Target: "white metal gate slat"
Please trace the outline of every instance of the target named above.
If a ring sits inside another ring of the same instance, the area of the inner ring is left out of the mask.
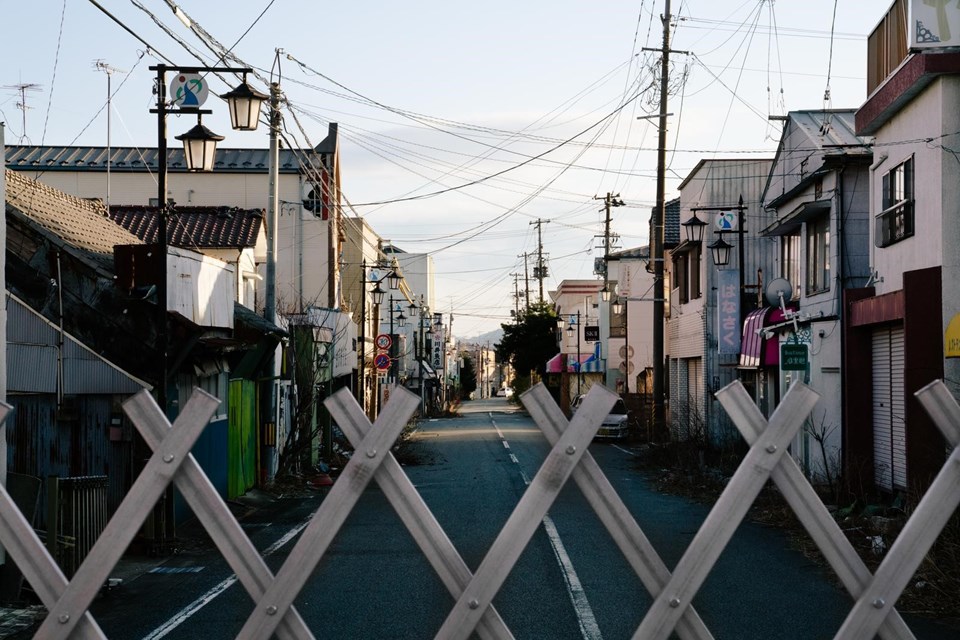
[[[324,554],[397,438],[419,404],[419,398],[411,393],[398,393],[393,395],[376,422],[376,428],[370,430],[311,519],[276,576],[238,634],[238,638],[259,639],[270,637]]]
[[[39,539],[30,523],[23,516],[4,486],[0,485],[0,542],[8,552],[8,559],[15,562],[48,611],[57,601],[68,585],[68,581],[45,546]],[[104,638],[105,636],[89,612],[84,612],[82,619],[77,624],[78,633],[87,638]],[[11,409],[10,405],[0,402],[0,425],[5,420]]]
[[[595,435],[599,425],[617,400],[618,396],[600,385],[594,385],[574,415],[571,425],[557,440],[478,568],[473,578],[456,603],[435,637],[443,640],[459,638],[465,640],[471,635],[481,615],[496,594],[533,535]]]
[[[935,381],[917,392],[916,396],[942,432],[953,450],[947,461],[919,503],[881,563],[870,585],[859,598],[836,636],[837,640],[854,640],[873,637],[880,624],[915,573],[920,564],[960,504],[960,406],[951,395],[942,381]]]
[[[107,582],[110,572],[125,551],[181,464],[189,455],[190,449],[218,407],[220,400],[197,388],[176,422],[177,428],[169,429],[167,436],[154,452],[93,547],[54,606],[48,608],[49,613],[38,629],[36,637],[54,640],[65,640],[71,633],[98,593],[99,587]],[[140,423],[149,418],[139,415]]]
[[[197,518],[218,548],[244,588],[255,602],[259,601],[274,577],[263,558],[259,553],[195,459],[191,455],[183,463],[175,478],[174,482]],[[170,428],[159,407],[148,394],[137,395],[129,399],[131,410],[136,406],[135,412],[146,416],[152,414],[153,418],[144,421],[140,432],[149,447],[155,449]],[[298,612],[293,607],[278,628],[277,635],[284,640],[311,637],[308,627]]]
[[[373,477],[454,599],[458,599],[472,578],[472,573],[393,455],[389,454]],[[352,444],[358,445],[372,427],[357,403],[348,401],[348,396],[335,396],[327,406],[335,420]],[[480,638],[494,640],[514,637],[492,604],[484,612],[476,629]],[[411,393],[400,386],[397,392]]]
[[[836,521],[812,487],[795,459],[784,455],[770,476],[782,495],[851,596],[856,600],[868,586],[873,576]],[[767,421],[748,393],[742,386],[731,385],[718,393],[717,398],[730,415],[743,415],[743,421],[736,423],[748,445],[752,445],[763,435]],[[914,636],[898,612],[892,608],[879,630],[879,636],[885,640],[913,639]]]
[[[792,386],[775,412],[763,434],[751,447],[711,510],[674,570],[672,578],[656,599],[634,635],[634,640],[666,640],[669,636],[683,612],[690,604],[745,515],[794,436],[814,407],[819,396],[805,385],[797,383]],[[744,419],[742,415],[732,415],[733,422],[738,423]],[[743,387],[738,381],[733,384]]]
[[[914,637],[892,606],[960,503],[960,406],[939,380],[916,395],[954,450],[872,578],[791,457],[782,452],[814,406],[817,394],[795,383],[768,424],[737,381],[719,392],[718,397],[750,445],[750,450],[671,575],[586,449],[615,395],[597,385],[569,425],[540,386],[522,397],[553,448],[473,577],[389,450],[419,400],[411,394],[396,393],[373,428],[345,389],[326,401],[358,449],[275,578],[271,574],[188,451],[216,407],[217,400],[197,389],[173,429],[145,391],[123,406],[153,449],[153,456],[73,580],[67,581],[1,485],[0,490],[0,540],[50,611],[36,637],[104,637],[87,608],[159,495],[170,483],[175,481],[207,528],[257,604],[239,637],[267,637],[276,630],[286,638],[313,638],[291,604],[370,479],[376,478],[452,594],[460,594],[437,638],[464,638],[476,627],[484,638],[509,638],[511,634],[490,604],[567,479],[573,477],[655,599],[634,636],[644,640],[667,637],[674,629],[685,638],[711,637],[689,605],[768,477],[777,485],[856,602],[835,639],[854,640],[880,634],[885,640]],[[0,403],[0,424],[10,408]],[[228,523],[210,523],[220,517]]]
[[[657,553],[626,506],[599,467],[588,450],[572,473],[574,480],[651,596],[656,597],[670,580],[670,571]],[[543,385],[537,385],[522,395],[525,407],[543,431],[549,443],[553,446],[568,425],[565,417]],[[692,605],[685,610],[676,628],[678,635],[684,640],[705,640],[713,637]]]
[[[890,352],[890,331],[886,327],[874,330],[872,338],[872,379],[874,474],[875,481],[878,487],[891,491],[893,487],[893,479],[892,470],[893,466],[891,432],[891,375]]]

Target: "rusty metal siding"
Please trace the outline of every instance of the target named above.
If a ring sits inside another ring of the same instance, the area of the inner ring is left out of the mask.
[[[127,421],[120,413],[119,404],[113,396],[105,395],[68,397],[60,415],[59,421],[55,395],[12,395],[8,400],[14,407],[12,418],[7,420],[7,458],[10,471],[38,477],[45,481],[49,475],[66,476],[107,475],[109,479],[108,508],[110,515],[116,509],[131,484],[132,444],[131,440],[110,441],[110,429],[112,420]],[[36,526],[45,527],[46,491],[41,491],[41,503]],[[130,434],[129,426],[122,431]]]

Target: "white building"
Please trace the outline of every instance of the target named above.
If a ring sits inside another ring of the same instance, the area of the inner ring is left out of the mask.
[[[854,110],[791,111],[785,120],[782,135],[763,198],[765,208],[770,216],[763,234],[779,242],[777,270],[770,274],[765,288],[771,293],[764,306],[749,314],[745,322],[740,362],[741,378],[750,379],[759,406],[768,416],[792,381],[800,379],[821,395],[809,421],[791,445],[791,453],[806,472],[820,481],[835,481],[840,474],[842,434],[842,396],[841,392],[843,299],[844,289],[862,286],[869,278],[869,169],[872,159],[871,141],[854,134]],[[793,350],[789,357],[780,358],[782,344]],[[785,291],[782,308],[775,297],[776,290]]]
[[[719,448],[741,440],[713,395],[716,391],[735,379],[740,354],[742,321],[757,305],[757,287],[763,273],[771,273],[775,258],[775,242],[759,235],[764,217],[760,199],[771,165],[771,159],[702,159],[680,185],[680,227],[686,229],[694,219],[706,224],[702,243],[684,238],[665,255],[665,268],[670,296],[666,335],[669,378],[669,418],[672,434],[683,439],[695,439]],[[733,247],[728,265],[717,266],[706,246],[721,237]]]
[[[868,98],[856,113],[856,134],[874,137],[874,161],[870,168],[870,264],[874,273],[862,289],[847,292],[844,362],[859,364],[844,370],[844,463],[851,480],[889,494],[921,491],[941,467],[945,454],[944,439],[912,394],[933,380],[944,378],[957,396],[960,371],[960,224],[960,165],[957,161],[960,93],[960,30],[939,33],[939,10],[948,24],[960,24],[960,9],[955,3],[935,6],[922,0],[896,0],[868,39]]]

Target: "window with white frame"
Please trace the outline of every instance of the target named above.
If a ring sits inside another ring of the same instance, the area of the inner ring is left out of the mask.
[[[806,291],[808,295],[829,290],[830,286],[829,278],[830,274],[830,220],[827,214],[807,222],[807,252]]]
[[[882,184],[882,211],[875,217],[875,246],[886,247],[914,235],[914,158],[910,157],[883,175]]]
[[[781,276],[789,281],[793,287],[793,298],[799,297],[800,270],[800,260],[801,238],[799,229],[795,232],[781,236]]]

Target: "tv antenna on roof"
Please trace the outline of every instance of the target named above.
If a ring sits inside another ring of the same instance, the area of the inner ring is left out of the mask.
[[[41,84],[31,83],[22,83],[14,85],[8,85],[4,86],[5,89],[15,91],[20,94],[20,101],[16,103],[17,108],[23,112],[22,119],[22,130],[19,142],[22,145],[25,141],[29,143],[30,141],[26,133],[26,118],[27,110],[31,108],[27,104],[27,97],[28,93],[38,92],[41,88]]]
[[[94,69],[105,73],[107,78],[107,99],[106,103],[107,119],[107,157],[106,162],[107,172],[107,183],[105,203],[108,212],[110,205],[111,181],[111,167],[112,163],[111,140],[111,125],[112,95],[111,82],[112,74],[117,72],[124,73],[125,71],[111,66],[101,59],[94,60]]]

